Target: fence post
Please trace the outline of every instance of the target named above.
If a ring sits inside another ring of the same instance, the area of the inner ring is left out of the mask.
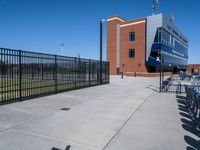
[[[22,58],[21,54],[21,50],[19,50],[19,88],[20,92],[19,90],[20,94],[19,92],[20,100],[21,102],[22,100],[22,63],[21,56]]]
[[[43,63],[41,64],[42,68],[41,67],[42,75],[42,81],[43,79],[43,75],[44,77],[43,72]]]
[[[91,84],[91,62],[89,58],[89,87]]]
[[[75,56],[75,74],[74,72],[75,78],[75,88],[77,88],[77,71],[78,73],[77,69],[78,71],[77,66],[77,60]]]
[[[82,86],[81,72],[81,60],[79,55],[78,57],[78,74],[77,75],[78,77],[77,80],[78,78],[78,82],[79,86],[78,84],[79,88]]]
[[[57,93],[57,55],[55,55],[55,66],[54,73],[55,87],[55,93]]]
[[[159,91],[161,94],[162,88],[162,64],[161,63],[163,62],[160,62],[160,67],[159,65],[160,69],[159,67],[160,73],[160,84]],[[162,59],[159,60],[162,61]]]

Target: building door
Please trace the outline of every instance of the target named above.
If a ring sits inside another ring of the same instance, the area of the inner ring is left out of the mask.
[[[194,73],[194,68],[192,68],[191,71],[191,73]]]

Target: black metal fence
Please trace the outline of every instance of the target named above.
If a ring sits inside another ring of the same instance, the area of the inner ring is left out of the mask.
[[[65,91],[98,85],[100,84],[100,62],[96,60],[92,60],[73,57],[62,56],[31,52],[10,49],[0,48],[0,104],[14,102],[41,96],[48,95]],[[109,62],[102,62],[102,84],[106,84],[109,83]]]
[[[185,94],[186,92],[186,86],[187,86],[189,85],[179,84],[170,84],[163,86],[162,91],[162,92],[167,93],[172,93],[181,94]],[[200,85],[190,85],[191,87],[198,91],[200,91]]]
[[[186,75],[188,76],[184,75],[185,76],[181,75],[177,76],[178,75],[170,77],[168,79],[162,82],[161,87],[161,91],[159,92],[170,93],[183,94],[187,92],[186,90],[186,86],[190,85],[193,88],[198,91],[200,91],[200,84],[198,82],[200,81],[193,80],[192,82],[192,76]],[[183,82],[181,81],[186,81],[187,84],[186,84]]]
[[[179,84],[174,84],[168,83],[170,84],[162,85],[162,92],[167,93],[172,93],[181,94],[186,93],[185,89],[185,85]]]

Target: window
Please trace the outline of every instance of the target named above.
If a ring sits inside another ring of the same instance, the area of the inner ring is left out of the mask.
[[[159,55],[158,51],[151,51],[150,56],[153,58],[157,58]]]
[[[135,49],[129,49],[129,58],[134,58],[135,56]]]
[[[135,41],[135,32],[129,32],[129,41]]]
[[[162,35],[162,40],[165,41],[168,45],[170,42],[170,33],[164,29],[163,28]]]
[[[160,28],[158,28],[156,34],[156,35],[154,39],[154,43],[162,42],[161,41],[161,35],[162,29]]]

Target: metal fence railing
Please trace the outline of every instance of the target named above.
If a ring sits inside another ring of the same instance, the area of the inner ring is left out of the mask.
[[[179,94],[186,93],[185,89],[185,85],[179,84],[172,84],[170,83],[166,85],[162,85],[162,92],[169,93],[174,93]]]
[[[189,114],[191,119],[194,123],[195,124],[194,129],[200,129],[200,93],[199,88],[188,85],[189,86],[185,86],[186,94],[182,99],[183,101],[184,99],[184,104],[183,102],[185,109],[186,107],[185,111],[186,109],[187,114]],[[179,100],[180,102],[181,98],[182,97],[178,97],[177,95],[177,97]],[[199,133],[198,131],[200,130],[197,130],[197,133]],[[181,106],[183,106],[182,104]]]
[[[9,103],[46,95],[57,93],[65,91],[98,85],[100,84],[100,76],[102,76],[102,84],[109,83],[109,63],[102,61],[102,72],[100,75],[100,62],[96,60],[85,59],[73,57],[62,56],[31,52],[10,49],[0,48],[0,104]]]
[[[185,74],[181,74],[178,76],[176,75],[171,77],[166,80],[162,82],[161,87],[161,92],[169,93],[173,93],[180,94],[186,93],[186,89],[185,87],[189,85],[193,88],[198,91],[200,91],[200,80],[199,82],[200,76],[194,75]]]

